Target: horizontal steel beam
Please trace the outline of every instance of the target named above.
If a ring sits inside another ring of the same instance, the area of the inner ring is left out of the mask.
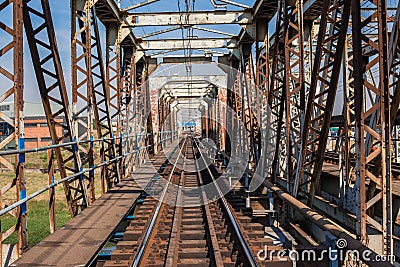
[[[205,95],[203,94],[190,95],[186,94],[172,94],[171,97],[179,99],[197,99],[193,101],[199,102],[196,100],[198,100],[203,96]]]
[[[190,58],[198,59],[199,58],[206,58],[208,59],[212,57],[220,57],[228,55],[228,53],[206,52],[203,54],[194,54],[190,55]],[[149,55],[150,57],[155,58],[162,58],[168,60],[185,58],[185,56],[184,54],[166,55],[161,54],[161,55],[158,53],[150,55]],[[177,49],[176,51],[178,51]]]
[[[168,89],[164,91],[166,94],[170,94],[174,96],[180,95],[191,96],[202,96],[209,92],[208,91],[207,88],[193,88],[188,87],[188,88],[170,89]]]
[[[236,24],[252,24],[252,13],[249,11],[195,11],[187,13],[171,12],[147,13],[128,14],[124,19],[125,22],[123,26],[128,27],[159,26],[184,25],[182,26],[201,25]]]
[[[189,49],[187,48],[194,49],[230,48],[234,48],[238,45],[235,39],[221,38],[200,38],[198,39],[185,39],[185,42],[181,39],[160,39],[147,41],[143,41],[140,43],[143,50],[170,50]],[[190,40],[190,45],[188,44]]]
[[[188,89],[206,89],[213,88],[205,84],[201,84],[195,83],[191,85],[190,84],[186,84],[176,85],[170,84],[165,86],[160,90],[165,90],[169,91],[172,90],[177,91],[182,90],[186,90],[186,93]]]

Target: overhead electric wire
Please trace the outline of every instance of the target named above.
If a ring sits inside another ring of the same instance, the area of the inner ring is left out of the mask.
[[[193,29],[190,27],[185,27],[183,26],[189,25],[190,15],[190,10],[194,11],[195,7],[195,0],[193,0],[191,9],[191,0],[186,0],[185,2],[186,6],[186,10],[184,15],[181,7],[180,0],[177,0],[180,17],[181,32],[182,38],[184,57],[185,72],[188,85],[188,95],[190,96],[192,92],[192,81],[193,79],[192,70],[191,51],[192,53],[191,39],[193,36]],[[191,116],[191,97],[189,97],[189,119]],[[187,29],[185,37],[184,28]],[[184,16],[184,21],[182,20]]]

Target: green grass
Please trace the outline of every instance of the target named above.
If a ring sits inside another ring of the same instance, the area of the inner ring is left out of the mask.
[[[31,200],[27,205],[28,212],[27,216],[28,232],[28,242],[30,247],[34,246],[50,234],[49,221],[49,216],[48,209],[49,202],[45,200]],[[68,208],[65,202],[58,201],[55,208],[56,212],[56,225],[57,229],[64,225],[64,224],[70,220],[70,216]],[[9,215],[6,215],[1,218],[1,231],[3,232],[13,226],[16,222],[15,218]],[[17,244],[17,234],[15,231],[10,237],[3,241],[3,243],[8,244]]]
[[[27,212],[28,239],[29,247],[32,247],[38,243],[50,234],[49,221],[49,195],[47,191],[27,202]],[[56,226],[57,230],[70,220],[70,215],[65,196],[64,190],[62,185],[55,186],[55,196]],[[27,195],[29,195],[48,185],[48,175],[38,172],[33,172],[25,171]],[[47,151],[26,154],[26,169],[46,169],[48,165],[48,160]],[[16,218],[8,214],[0,216],[1,233],[5,232],[16,224]],[[0,202],[4,205],[9,205],[17,201],[16,188],[14,187],[0,197]],[[15,179],[15,173],[11,172],[6,172],[0,171],[0,188],[4,188],[8,184]],[[96,199],[101,196],[101,186],[100,169],[95,170],[95,189]],[[94,149],[95,164],[101,163],[100,150],[99,144],[96,143]],[[17,231],[2,242],[6,244],[17,244]],[[5,159],[15,165],[15,156],[4,156]],[[60,180],[60,173],[55,173],[55,180]],[[64,157],[68,157],[70,154],[64,151],[62,153]],[[58,169],[57,161],[54,159],[54,167]],[[73,162],[69,162],[68,166],[72,167]],[[85,168],[89,167],[86,164]]]
[[[45,192],[28,202],[27,205],[28,212],[27,216],[28,230],[28,237],[29,247],[31,247],[38,243],[50,234],[49,223],[49,197],[48,192]],[[56,204],[55,208],[56,212],[56,225],[57,229],[70,220],[70,215],[65,196],[64,190],[62,185],[57,185],[55,189]],[[26,172],[26,178],[27,196],[48,185],[48,175],[37,172]],[[16,223],[16,219],[10,215],[6,215],[0,216],[1,232],[4,233]],[[6,194],[2,195],[1,200],[4,204],[6,203],[11,204],[17,201],[17,197],[15,191],[15,187],[12,187]],[[5,172],[0,172],[0,189],[8,183],[12,181],[15,177],[15,173]],[[98,169],[95,174],[95,188],[96,198],[100,197],[101,193],[100,171]],[[44,154],[40,155],[36,155],[36,159],[31,161],[31,164],[40,167],[44,167],[44,164],[40,165],[40,162],[47,161]],[[15,232],[2,243],[9,244],[17,244],[17,233]],[[59,172],[55,176],[56,181],[60,179]]]

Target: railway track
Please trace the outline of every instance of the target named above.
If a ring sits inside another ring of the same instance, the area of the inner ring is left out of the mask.
[[[292,266],[292,262],[287,259],[272,259],[264,260],[256,258],[258,251],[264,249],[266,245],[273,249],[283,249],[283,244],[276,244],[277,240],[266,238],[265,221],[252,217],[251,212],[245,205],[242,190],[235,190],[225,197],[215,180],[218,176],[218,172],[213,167],[207,165],[195,138],[188,136],[182,141],[174,156],[160,171],[160,178],[150,182],[146,191],[158,197],[154,198],[144,194],[132,212],[131,220],[123,222],[116,231],[116,237],[111,238],[91,266],[153,266],[263,266],[273,263],[277,266]],[[204,191],[202,185],[213,183],[216,189],[212,193]],[[207,204],[205,200],[216,197],[216,191],[219,199]]]
[[[180,174],[177,175],[176,183],[180,188],[184,188],[187,190],[177,190],[175,187],[174,194],[168,197],[174,198],[174,205],[164,205],[164,210],[166,210],[156,228],[143,257],[140,262],[141,266],[222,266],[216,264],[221,261],[221,256],[216,253],[216,236],[211,220],[211,214],[207,206],[202,205],[205,196],[197,189],[201,183],[197,170],[195,160],[195,153],[193,147],[193,140],[189,137],[186,142],[183,161],[180,164]]]

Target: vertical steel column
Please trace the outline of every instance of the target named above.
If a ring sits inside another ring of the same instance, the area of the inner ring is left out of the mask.
[[[72,99],[73,125],[75,134],[74,139],[80,141],[93,139],[93,114],[94,116],[93,97],[92,60],[91,14],[91,9],[93,5],[92,1],[87,1],[73,0],[71,3],[71,47],[72,69]],[[94,167],[93,147],[90,143],[89,147],[80,146],[80,152],[85,155],[82,161],[82,167]],[[91,202],[95,201],[94,184],[94,172],[90,172],[88,177],[89,183],[89,193]],[[83,119],[86,115],[86,121]]]
[[[68,97],[55,35],[50,8],[48,0],[42,0],[39,8],[30,5],[31,1],[25,0],[23,19],[32,59],[41,96],[51,136],[54,144],[62,143],[65,140],[71,141],[75,136],[70,115]],[[86,177],[82,175],[74,179],[64,182],[64,189],[69,207],[71,216],[75,216],[83,209],[88,206],[89,200],[88,198]],[[57,160],[61,178],[67,177],[67,170],[76,173],[81,170],[81,161],[79,153],[78,144],[71,147],[67,147],[63,154],[60,148],[55,148],[55,153]],[[36,24],[31,23],[34,16]]]
[[[23,51],[23,9],[22,11],[23,2],[19,0],[15,0],[13,4],[13,9],[14,47],[14,68],[13,72],[14,78],[14,119],[15,141],[16,149],[25,149],[24,122],[24,84]],[[27,211],[26,203],[17,208],[18,222],[18,253],[21,254],[27,250],[28,248],[27,217],[26,219]],[[25,162],[25,154],[20,154],[15,157],[16,166],[17,190],[17,197],[21,199],[26,196]]]
[[[266,40],[261,48],[259,48],[259,52],[257,60],[256,73],[256,80],[257,86],[260,91],[264,92],[265,95],[268,95],[269,85],[270,66],[269,57],[268,52],[269,54],[269,48],[268,50],[269,45],[268,40]]]
[[[314,38],[315,34],[315,25],[314,21],[306,20],[303,17],[303,40],[306,44],[304,47],[304,58],[303,62],[304,70],[304,80],[306,89],[305,90],[305,94],[306,92],[305,98],[308,98],[308,88],[310,87],[311,81],[312,71],[313,59],[316,51],[315,50]]]
[[[221,126],[220,131],[219,133],[221,137],[220,140],[220,150],[224,152],[226,151],[226,147],[227,143],[226,138],[227,140],[227,117],[226,119],[227,111],[227,89],[225,88],[218,88],[218,103],[221,103],[220,108],[219,115],[218,113],[219,118],[219,122]],[[169,118],[172,118],[171,114]],[[171,126],[171,130],[172,132],[172,128]]]
[[[110,114],[108,85],[106,79],[104,62],[95,4],[98,1],[88,0],[84,2],[75,0],[72,3],[72,13],[74,17],[72,21],[73,40],[72,44],[73,78],[73,95],[74,117],[76,131],[78,132],[79,122],[82,126],[87,128],[87,134],[83,134],[79,139],[85,138],[89,139],[93,139],[93,121],[96,125],[97,138],[104,137],[104,146],[101,150],[101,156],[106,162],[115,158],[115,141],[109,139],[114,137],[112,127],[112,122]],[[118,181],[119,177],[117,169],[117,162],[103,166],[101,174],[102,180],[105,176],[110,181]],[[91,144],[87,150],[88,160],[89,166],[94,167],[93,150],[93,144]],[[91,188],[91,197],[94,201],[94,172],[90,172]],[[87,114],[87,121],[85,124],[79,117],[85,110]],[[85,108],[78,110],[79,101],[87,103]],[[87,93],[78,91],[85,89]],[[80,46],[82,51],[77,51]],[[76,22],[78,22],[78,28],[76,28]]]
[[[110,98],[107,80],[102,46],[97,17],[96,6],[92,6],[91,10],[92,18],[92,30],[93,34],[91,34],[92,42],[92,48],[97,48],[92,50],[92,63],[91,70],[92,68],[93,99],[96,128],[98,137],[104,137],[104,148],[102,152],[106,161],[110,161],[116,157],[116,146],[114,138],[112,120],[110,112],[110,104],[109,100]],[[102,170],[101,176],[117,182],[121,179],[120,174],[118,171],[118,162],[113,162],[113,163],[106,165]]]
[[[141,87],[142,91],[142,95],[144,98],[145,108],[144,110],[149,114],[146,119],[146,140],[147,148],[148,146],[147,152],[150,157],[154,156],[155,150],[155,135],[154,137],[155,132],[153,128],[153,112],[151,112],[152,105],[151,104],[151,90],[149,87],[149,83],[146,82],[148,78],[148,62],[146,61],[144,65],[144,70],[142,78],[142,83]]]
[[[390,115],[389,72],[388,37],[386,1],[356,1],[352,1],[354,72],[355,102],[356,132],[356,173],[357,177],[356,188],[360,188],[357,192],[357,234],[363,243],[367,244],[369,240],[366,227],[367,222],[372,225],[382,233],[382,254],[387,255],[393,255],[392,219],[392,197],[391,186],[392,182],[391,171],[391,138]],[[373,216],[373,211],[369,213],[379,201],[382,206],[382,221],[377,221]],[[364,96],[366,90],[378,101],[365,106]],[[372,80],[376,77],[370,77],[366,74],[375,69],[379,70],[376,79],[380,79],[377,85]],[[366,178],[370,180],[367,191],[374,193],[376,186],[382,189],[375,195],[366,194]],[[376,160],[378,159],[375,163],[380,164],[373,170],[369,170],[367,164]],[[377,122],[375,130],[365,123],[368,119],[371,123],[374,118]],[[369,5],[369,10],[367,14],[361,12],[361,7],[364,3]],[[378,38],[371,38],[371,30],[376,34]],[[368,139],[367,134],[373,138]]]
[[[285,35],[287,31],[288,23],[286,13],[287,15],[287,9],[286,0],[280,0],[278,3],[278,7],[276,23],[276,32],[272,49],[272,61],[270,86],[268,100],[271,110],[272,116],[271,129],[276,131],[274,138],[276,140],[275,151],[270,171],[271,177],[271,181],[274,182],[278,177],[280,181],[283,177],[287,177],[286,159],[285,155],[286,151],[286,137],[284,123],[286,119],[284,115],[285,113],[286,86],[285,69]]]
[[[255,143],[251,144],[253,148],[253,156],[254,164],[258,165],[260,157],[261,151],[261,123],[260,119],[261,115],[262,95],[259,95],[259,91],[257,89],[255,63],[254,65],[252,54],[250,54],[246,75],[247,81],[247,90],[248,98],[247,100],[248,116],[250,116],[251,126],[250,132],[251,136],[250,140]]]
[[[303,7],[303,0],[297,0],[294,6],[288,6],[286,17],[287,15],[288,26],[285,33],[285,71],[286,109],[285,131],[286,135],[286,151],[287,177],[287,188],[290,192],[293,188],[293,184],[295,179],[295,170],[299,154],[301,138],[301,129],[304,116],[305,103],[306,99],[305,95],[304,58],[304,46]]]
[[[133,47],[125,47],[121,48],[121,58],[121,105],[120,109],[121,117],[121,134],[126,137],[126,133],[130,130],[127,128],[127,124],[129,113],[129,109],[131,97],[132,83],[131,85],[132,78],[131,67],[131,63],[133,52]]]
[[[351,137],[352,128],[356,129],[355,128],[355,123],[354,119],[355,115],[354,104],[354,88],[350,85],[354,85],[353,74],[353,68],[352,64],[353,60],[353,53],[350,53],[349,46],[349,39],[347,36],[345,43],[344,55],[343,62],[342,70],[343,74],[342,78],[343,90],[343,110],[344,126],[342,131],[340,134],[342,142],[340,150],[341,158],[339,163],[340,169],[341,188],[340,195],[340,204],[342,208],[347,209],[347,190],[351,182],[351,168],[352,170],[351,161],[351,152],[354,147],[350,139]]]
[[[4,1],[0,6],[0,11],[6,10],[7,8],[11,8],[12,25],[7,25],[8,18],[0,17],[0,30],[5,38],[0,41],[0,60],[11,60],[11,67],[8,69],[0,67],[0,74],[4,80],[2,84],[7,90],[0,96],[0,103],[12,98],[14,103],[14,118],[11,118],[2,112],[1,119],[13,128],[13,132],[7,137],[1,139],[0,148],[7,147],[10,143],[14,141],[16,149],[24,149],[25,144],[24,133],[24,107],[23,46],[22,8],[23,0]],[[0,198],[14,187],[16,190],[16,199],[18,200],[26,195],[25,166],[25,154],[20,154],[15,156],[15,165],[4,157],[0,157],[0,163],[15,174],[15,178],[4,186],[1,190]],[[4,233],[1,233],[0,244],[0,253],[2,253],[2,241],[7,238],[16,231],[18,231],[18,235],[17,254],[20,255],[28,249],[28,240],[26,214],[27,210],[26,203],[17,208],[16,212],[10,213],[13,216],[17,218],[17,223]],[[0,199],[0,204],[2,209],[9,204]],[[0,265],[2,263],[0,257]]]
[[[121,28],[118,24],[110,23],[106,25],[106,70],[107,92],[106,96],[108,96],[109,112],[111,127],[111,137],[119,140],[116,143],[116,155],[122,155],[122,145],[121,141],[122,127],[122,118],[120,113],[122,104],[121,67]],[[121,161],[118,161],[116,171],[117,175],[113,177],[102,175],[102,182],[107,181],[107,188],[110,189],[115,183],[119,182],[119,178],[121,177]]]
[[[269,165],[273,160],[273,156],[271,152],[275,150],[275,143],[273,139],[270,135],[270,129],[269,125],[270,121],[270,116],[268,106],[268,98],[270,86],[271,61],[270,54],[270,50],[269,35],[267,31],[267,33],[262,46],[258,49],[257,68],[257,86],[259,91],[264,93],[260,97],[260,102],[261,102],[259,107],[261,112],[259,116],[260,122],[262,144],[261,145],[262,149],[260,159],[262,164],[258,167],[262,173],[267,169]]]
[[[292,193],[296,198],[300,194],[304,195],[307,199],[307,204],[311,206],[316,192],[320,186],[320,179],[327,141],[329,133],[330,124],[337,88],[341,66],[345,40],[348,29],[350,12],[350,2],[345,0],[332,0],[325,1],[321,18],[316,54],[314,62],[303,128],[302,131],[301,149],[299,156],[294,187]]]
[[[233,89],[233,112],[237,114],[235,115],[238,117],[232,116],[232,117],[234,128],[234,132],[233,130],[234,137],[238,139],[235,143],[238,147],[233,148],[238,151],[238,156],[241,158],[243,154],[243,151],[245,147],[243,144],[244,139],[243,136],[243,127],[240,127],[240,125],[238,121],[234,121],[237,119],[237,120],[241,119],[244,124],[244,122],[242,117],[243,109],[242,100],[241,95],[242,97],[241,89],[241,71],[242,69],[239,65],[239,67],[234,84]]]
[[[144,70],[145,66],[143,61],[140,61],[135,64],[136,66],[136,77],[135,84],[136,88],[135,93],[136,102],[135,109],[135,122],[136,148],[138,149],[137,162],[139,166],[144,159],[146,149],[141,149],[142,146],[143,148],[146,144],[147,119],[146,114],[147,110],[146,109],[146,93],[144,84],[145,82],[145,77]]]
[[[135,156],[133,153],[134,151],[134,143],[135,137],[133,136],[135,132],[134,128],[135,126],[134,122],[136,109],[135,108],[135,97],[136,69],[134,51],[134,47],[124,47],[123,68],[122,86],[123,98],[124,105],[123,106],[124,111],[123,114],[125,115],[124,124],[125,143],[123,145],[125,152],[129,154],[124,160],[124,167],[129,173],[133,171],[133,160]]]
[[[56,229],[56,224],[55,203],[55,189],[56,188],[52,187],[49,190],[49,219],[50,233],[53,233]],[[52,149],[48,149],[47,153],[48,163],[48,183],[49,185],[53,183],[55,181],[54,176],[54,150]]]
[[[255,78],[254,67],[251,52],[251,46],[249,51],[247,51],[246,56],[242,56],[242,63],[241,68],[243,73],[240,76],[241,84],[241,92],[240,97],[243,111],[242,112],[242,120],[246,130],[247,130],[243,137],[246,141],[244,145],[250,145],[251,158],[250,161],[254,167],[258,164],[260,143],[261,140],[260,135],[260,130],[256,115],[253,111],[256,111],[256,107],[254,105],[256,99],[254,99],[253,95],[256,91],[254,87],[255,85]]]
[[[236,123],[233,112],[234,114],[236,111],[236,104],[235,93],[236,79],[239,66],[239,62],[236,58],[232,57],[230,61],[230,70],[228,74],[227,102],[228,109],[227,110],[227,115],[226,113],[228,132],[230,133],[227,137],[228,140],[227,145],[227,151],[226,151],[229,156],[232,156],[236,150],[235,144],[237,143],[235,133],[237,127]]]

